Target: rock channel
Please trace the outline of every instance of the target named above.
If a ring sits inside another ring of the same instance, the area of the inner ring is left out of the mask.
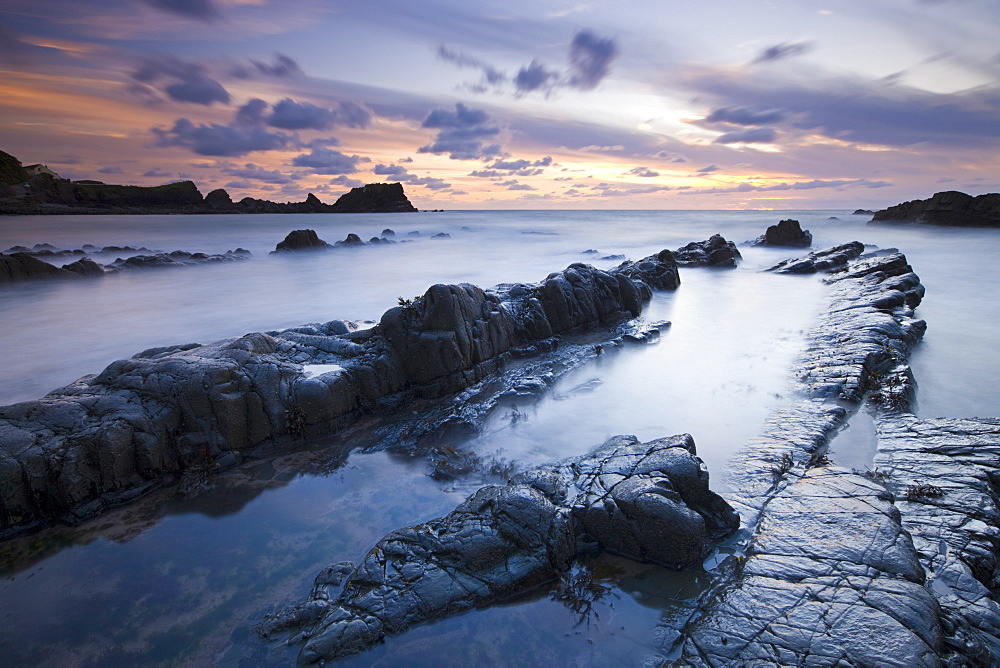
[[[675,289],[680,282],[672,252],[667,251],[605,272],[577,263],[535,285],[508,285],[493,293],[468,284],[431,286],[421,298],[388,310],[374,328],[355,331],[340,321],[270,333],[254,333],[209,345],[187,344],[147,350],[34,401],[0,407],[0,537],[16,535],[53,521],[73,523],[176,479],[185,472],[233,467],[248,457],[265,456],[293,441],[327,435],[369,414],[394,410],[407,401],[438,398],[463,390],[503,368],[512,358],[555,348],[559,334],[614,325],[637,316],[654,289]]]
[[[903,255],[893,250],[864,254],[856,242],[785,263],[777,269],[789,273],[828,272],[829,304],[809,336],[810,347],[793,369],[801,400],[773,412],[761,434],[732,463],[730,502],[741,512],[745,557],[733,559],[734,576],[714,593],[674,646],[665,646],[657,660],[676,655],[684,665],[894,665],[899,666],[992,665],[1000,656],[997,592],[998,509],[995,482],[1000,462],[1000,420],[922,420],[909,413],[916,387],[906,359],[926,326],[913,316],[924,290]],[[825,454],[831,438],[864,402],[874,414],[879,429],[874,471],[858,472],[834,465]]]

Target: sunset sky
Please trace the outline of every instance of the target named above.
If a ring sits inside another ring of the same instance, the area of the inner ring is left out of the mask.
[[[4,0],[0,6],[0,148],[28,164],[42,162],[66,178],[147,185],[191,178],[203,193],[223,186],[235,200],[245,196],[299,202],[311,191],[328,203],[354,185],[399,180],[419,208],[478,209],[598,208],[640,209],[879,208],[946,189],[978,194],[1000,190],[1000,8],[996,0],[667,1],[449,0]]]

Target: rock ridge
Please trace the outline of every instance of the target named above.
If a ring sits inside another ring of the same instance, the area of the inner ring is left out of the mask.
[[[933,194],[932,198],[904,202],[876,212],[872,216],[872,222],[883,221],[905,221],[950,226],[991,227],[1000,226],[1000,193],[990,193],[974,197],[960,191],[946,191]]]
[[[0,407],[0,536],[12,536],[53,521],[73,523],[176,479],[186,471],[226,468],[299,440],[329,434],[373,412],[396,409],[404,401],[439,398],[468,387],[500,369],[513,358],[554,348],[560,335],[590,328],[607,327],[638,316],[653,289],[671,289],[680,282],[671,251],[605,271],[577,263],[535,285],[514,284],[490,292],[469,284],[432,286],[422,297],[386,311],[376,327],[357,331],[339,321],[269,333],[254,333],[208,345],[188,344],[147,350],[34,401]],[[305,373],[304,364],[313,365],[315,373]]]

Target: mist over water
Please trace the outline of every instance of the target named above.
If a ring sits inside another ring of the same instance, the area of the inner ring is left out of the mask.
[[[576,261],[610,269],[621,260],[599,258],[613,254],[635,259],[720,233],[739,245],[782,218],[795,218],[814,234],[814,249],[855,240],[903,250],[928,291],[916,315],[928,321],[928,332],[912,358],[922,416],[997,415],[999,354],[994,342],[1000,302],[991,295],[1000,278],[995,259],[1000,230],[969,230],[902,225],[869,226],[846,212],[550,211],[347,215],[0,217],[0,249],[46,242],[61,248],[114,245],[216,253],[241,247],[253,251],[252,260],[199,267],[137,271],[94,280],[39,282],[0,286],[0,404],[31,399],[153,346],[210,341],[332,319],[376,320],[401,297],[412,298],[434,283],[536,282]],[[248,627],[270,609],[304,598],[318,568],[342,560],[357,560],[385,531],[448,513],[479,480],[447,485],[430,479],[424,462],[388,453],[354,454],[333,473],[282,475],[266,461],[217,489],[187,501],[154,499],[74,529],[60,529],[0,548],[0,609],[6,610],[0,645],[15,663],[37,663],[45,646],[49,661],[235,664],[256,650]],[[692,433],[717,489],[725,489],[723,471],[730,455],[757,433],[770,407],[788,400],[788,371],[823,299],[818,277],[777,276],[759,271],[799,251],[741,247],[745,261],[735,270],[682,269],[679,290],[655,295],[642,318],[673,322],[656,344],[612,350],[562,378],[545,399],[520,408],[517,420],[501,410],[468,448],[529,466],[583,453],[615,433],[635,434],[644,441],[683,432]],[[570,658],[600,663],[627,656],[640,662],[658,622],[687,615],[677,601],[695,595],[702,584],[657,569],[617,563],[624,570],[609,598],[595,606],[601,619],[580,629],[574,616],[542,593],[527,600],[413,630],[353,662],[360,665],[448,655],[459,661]],[[390,227],[402,243],[301,254],[267,255],[290,230],[312,228],[330,244],[354,232],[366,240]],[[480,648],[485,636],[501,655]]]

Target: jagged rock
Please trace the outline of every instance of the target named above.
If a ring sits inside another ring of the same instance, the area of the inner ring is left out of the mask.
[[[552,348],[543,342],[563,332],[613,325],[636,316],[671,268],[653,257],[606,272],[578,263],[536,285],[518,285],[492,294],[470,285],[435,285],[411,304],[390,309],[372,329],[345,332],[335,327],[253,334],[204,346],[193,344],[148,350],[36,400],[0,408],[0,536],[16,534],[53,521],[76,522],[157,486],[176,481],[187,469],[226,468],[303,438],[327,435],[376,410],[396,410],[404,401],[439,397],[464,389],[502,368],[520,350]],[[303,364],[335,365],[338,372],[312,376],[303,370]]]
[[[699,242],[692,242],[678,249],[674,255],[679,266],[696,267],[706,266],[728,268],[736,267],[742,257],[734,242],[725,240],[721,235],[715,234],[705,241]]]
[[[273,253],[288,251],[311,250],[318,250],[331,248],[334,247],[320,239],[315,231],[310,229],[296,230],[289,233],[282,242],[278,243]]]
[[[752,242],[752,245],[776,246],[785,247],[809,247],[812,242],[812,236],[810,232],[801,229],[799,221],[792,219],[785,219],[775,225],[769,226],[763,235]]]
[[[203,208],[204,198],[192,181],[181,181],[164,185],[151,187],[99,184],[87,185],[75,184],[75,201],[84,206],[108,208],[145,208],[183,210]]]
[[[23,252],[17,252],[12,254],[6,254],[0,253],[0,284],[46,278],[79,278],[80,274],[56,267]]]
[[[276,631],[305,630],[300,637],[307,640],[298,658],[303,663],[333,660],[362,651],[386,637],[418,624],[508,599],[553,581],[568,569],[579,550],[578,540],[594,541],[611,553],[680,569],[700,561],[714,543],[738,529],[737,514],[708,487],[708,474],[687,434],[640,444],[635,437],[616,436],[587,455],[560,464],[545,466],[517,475],[507,485],[483,487],[445,517],[392,532],[379,541],[342,584],[327,575],[344,571],[344,563],[321,571],[310,599],[265,621],[257,629],[266,637]]]
[[[673,252],[665,248],[656,255],[649,256],[637,262],[627,262],[623,263],[613,271],[626,276],[639,279],[653,289],[664,290],[672,290],[677,288],[680,284],[677,260]]]
[[[99,264],[88,258],[82,258],[72,263],[63,265],[62,269],[76,273],[82,276],[88,276],[93,277],[105,275],[105,271]]]
[[[844,266],[851,260],[860,256],[864,251],[864,244],[856,241],[845,244],[813,252],[804,257],[785,260],[771,267],[766,271],[772,271],[777,273],[808,274],[827,271]]]
[[[0,151],[0,183],[10,185],[20,184],[29,180],[29,175],[25,171],[21,162],[15,157],[5,152]]]
[[[338,213],[406,212],[414,212],[418,210],[410,203],[405,194],[401,183],[375,183],[355,188],[341,196],[332,207],[332,211]]]
[[[389,238],[394,237],[396,236],[395,232],[391,229],[389,228],[385,228],[381,233],[381,237],[384,238]]]
[[[438,233],[431,236],[432,239],[446,239],[451,238],[451,235],[447,233],[441,232],[442,233]]]
[[[866,209],[857,209],[851,214],[854,215],[870,215],[874,214],[874,211]]]
[[[871,222],[894,220],[951,226],[1000,227],[1000,193],[990,193],[974,197],[958,191],[938,192],[928,199],[908,201],[874,213]]]

